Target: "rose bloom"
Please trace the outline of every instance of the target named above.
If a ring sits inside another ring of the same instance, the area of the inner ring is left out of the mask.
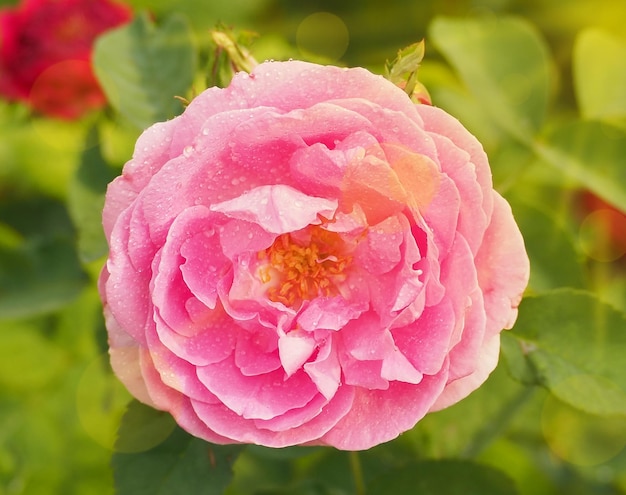
[[[105,31],[129,21],[132,15],[130,8],[107,0],[25,0],[19,7],[0,9],[0,94],[9,99],[23,101],[42,114],[65,119],[76,119],[86,112],[102,107],[106,101],[91,68],[91,55],[93,43],[96,37]]]
[[[189,433],[215,443],[244,442],[276,447],[295,445],[329,445],[348,450],[368,449],[413,427],[427,413],[453,404],[477,388],[497,365],[500,331],[513,325],[529,273],[529,260],[509,206],[493,188],[487,158],[479,143],[457,120],[435,107],[413,104],[403,90],[363,69],[344,69],[292,61],[262,63],[250,74],[238,73],[227,89],[210,88],[195,98],[180,117],[148,128],[137,142],[134,155],[108,189],[102,221],[111,250],[99,282],[109,334],[111,364],[118,377],[138,400],[169,412]]]

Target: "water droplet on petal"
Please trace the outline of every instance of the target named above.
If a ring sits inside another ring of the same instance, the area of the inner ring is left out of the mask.
[[[188,158],[188,156],[189,158],[194,151],[194,147],[190,145],[187,145],[183,150],[183,155]]]

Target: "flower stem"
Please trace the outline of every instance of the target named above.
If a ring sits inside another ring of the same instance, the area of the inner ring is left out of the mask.
[[[529,400],[534,394],[537,387],[533,386],[525,386],[504,405],[493,419],[487,423],[483,429],[479,430],[472,440],[461,454],[462,457],[469,458],[474,458],[490,445],[496,438],[500,434],[507,428],[514,417]]]
[[[354,451],[349,451],[349,457],[350,465],[354,481],[355,487],[355,491],[356,495],[365,495],[365,485],[363,477],[363,473],[359,457],[358,452]]]

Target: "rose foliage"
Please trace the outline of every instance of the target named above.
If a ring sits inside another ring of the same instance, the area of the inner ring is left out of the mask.
[[[113,369],[132,394],[145,403],[169,412],[189,433],[215,443],[252,443],[275,447],[294,445],[329,445],[348,450],[368,449],[413,427],[426,413],[450,406],[477,388],[497,364],[501,329],[512,327],[529,274],[529,264],[520,232],[504,199],[493,190],[489,165],[481,145],[457,120],[434,106],[416,104],[396,85],[363,69],[345,69],[292,61],[262,63],[250,74],[238,73],[227,89],[210,88],[195,98],[180,117],[149,127],[138,140],[133,157],[108,189],[103,220],[110,253],[98,285],[105,307]]]
[[[86,112],[103,107],[106,100],[92,71],[91,56],[93,42],[98,35],[131,19],[133,13],[129,7],[106,0],[25,0],[19,6],[0,10],[0,94],[6,98],[25,102],[38,112],[49,116],[67,119],[76,119]]]

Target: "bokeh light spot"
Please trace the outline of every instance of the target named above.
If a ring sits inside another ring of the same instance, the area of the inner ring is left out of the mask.
[[[561,459],[571,464],[581,466],[595,466],[610,460],[619,454],[626,444],[626,417],[618,415],[612,416],[602,416],[589,414],[574,408],[562,402],[551,395],[546,399],[542,412],[541,421],[543,433],[547,443],[553,453]]]
[[[597,261],[606,262],[616,261],[626,253],[626,243],[620,238],[620,234],[623,238],[626,233],[626,218],[617,211],[610,209],[599,209],[586,216],[581,224],[579,232],[579,239],[580,245],[587,256]]]
[[[304,57],[320,57],[332,61],[336,61],[340,59],[347,49],[349,42],[349,32],[347,27],[341,18],[331,13],[325,12],[318,12],[308,16],[302,21],[298,27],[296,35],[296,42],[299,50]]]

